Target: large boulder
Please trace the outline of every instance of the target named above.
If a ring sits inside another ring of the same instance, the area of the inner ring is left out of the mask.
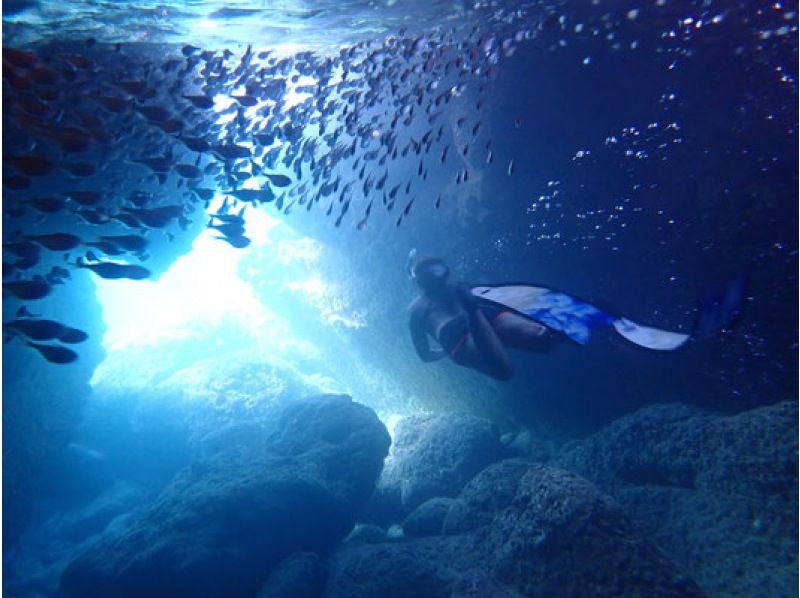
[[[584,475],[613,496],[661,548],[711,595],[751,595],[796,596],[798,581],[798,521],[797,517],[798,413],[796,401],[788,401],[727,417],[682,404],[653,405],[625,417],[591,437],[568,445],[559,460],[561,466]]]
[[[501,443],[497,428],[489,421],[466,414],[413,415],[400,419],[394,431],[391,452],[377,486],[366,516],[369,520],[387,523],[399,521],[412,510],[430,498],[456,496],[468,481],[488,465],[506,456],[506,451]]]
[[[426,501],[414,509],[404,520],[402,524],[402,528],[405,535],[419,537],[433,535],[437,535],[441,532],[443,523],[455,499],[444,497],[436,497]]]
[[[147,505],[98,538],[69,564],[61,579],[62,590],[69,596],[254,596],[276,563],[297,551],[326,552],[351,530],[357,513],[372,491],[389,446],[389,435],[373,411],[342,396],[325,395],[291,402],[276,407],[272,418],[262,423],[258,434],[250,429],[225,435],[226,446],[182,470],[152,504]]]
[[[324,595],[329,597],[408,596],[594,596],[700,596],[700,590],[640,534],[618,505],[588,481],[570,472],[514,458],[491,465],[469,482],[449,508],[444,524],[445,535],[374,544],[347,542],[331,555],[328,565],[329,574]]]
[[[320,559],[317,554],[308,552],[300,552],[292,555],[281,561],[271,574],[255,598],[316,598],[322,592],[323,577]]]

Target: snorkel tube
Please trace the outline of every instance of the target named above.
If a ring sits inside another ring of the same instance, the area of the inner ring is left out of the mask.
[[[416,261],[417,252],[416,248],[412,248],[409,252],[407,258],[406,265],[407,275],[410,280],[414,280],[414,268]]]

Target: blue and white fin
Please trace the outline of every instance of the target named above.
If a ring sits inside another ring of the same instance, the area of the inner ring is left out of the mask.
[[[614,329],[622,336],[629,341],[639,346],[649,349],[663,351],[671,351],[679,348],[691,339],[691,334],[678,333],[640,325],[625,318],[620,318],[612,322]]]
[[[504,284],[498,285],[473,286],[470,291],[480,299],[501,305],[564,334],[573,341],[583,345],[588,344],[593,330],[611,325],[625,339],[641,347],[654,350],[665,351],[675,350],[682,346],[690,339],[692,335],[643,326],[625,318],[614,316],[588,303],[567,294],[538,286],[521,284]]]

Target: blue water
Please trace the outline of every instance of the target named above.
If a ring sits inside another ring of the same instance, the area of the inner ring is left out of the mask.
[[[351,463],[360,482],[314,532],[253,518],[272,542],[243,541],[248,525],[233,516],[260,502],[259,494],[208,498],[215,531],[164,542],[240,555],[229,564],[205,587],[209,595],[255,595],[283,557],[304,549],[322,564],[308,595],[354,595],[358,585],[392,595],[532,595],[552,595],[547,579],[522,583],[501,563],[489,573],[452,555],[451,573],[408,575],[403,585],[345,575],[352,525],[378,524],[386,549],[425,553],[414,540],[396,538],[412,503],[392,511],[376,498],[389,489],[393,470],[417,475],[450,500],[481,468],[502,458],[482,445],[463,460],[479,464],[445,493],[424,466],[448,451],[403,465],[394,447],[379,480],[383,427],[400,447],[414,443],[413,416],[464,414],[488,423],[511,455],[578,473],[612,497],[670,563],[708,595],[797,595],[797,543],[798,221],[797,5],[783,2],[403,2],[59,2],[8,0],[3,2],[3,595],[18,596],[191,594],[207,565],[201,556],[181,561],[170,548],[126,572],[110,545],[138,545],[157,508],[180,513],[187,498],[176,489],[227,483],[219,460],[266,437],[269,455],[325,454],[303,422],[327,440],[352,425],[373,440],[318,464]],[[556,289],[644,325],[691,335],[709,297],[737,280],[748,280],[734,316],[670,353],[644,349],[603,328],[584,347],[565,338],[546,354],[512,350],[513,378],[502,383],[448,359],[423,364],[410,341],[407,308],[418,292],[405,270],[409,251],[444,259],[454,281],[528,283]],[[325,405],[291,413],[296,400],[321,393],[346,394],[378,418]],[[85,564],[82,578],[61,575],[81,554],[110,563],[103,575]],[[444,436],[466,451],[468,426],[455,424]],[[316,500],[287,491],[269,494],[280,505]],[[35,320],[53,320],[42,337],[23,330]],[[240,455],[227,482],[251,475]],[[22,283],[43,286],[42,297],[26,298]],[[123,235],[144,239],[145,249],[125,248]],[[65,328],[85,331],[89,339],[71,342]],[[618,581],[617,590],[638,596],[630,581]],[[350,478],[343,464],[325,479]],[[580,584],[565,593],[595,595]],[[365,570],[383,570],[367,554]]]

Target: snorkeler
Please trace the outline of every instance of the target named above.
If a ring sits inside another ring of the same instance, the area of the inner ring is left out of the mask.
[[[422,361],[429,362],[449,356],[456,364],[480,371],[498,380],[509,380],[514,370],[507,349],[519,349],[532,352],[550,351],[561,339],[566,338],[581,345],[587,344],[593,331],[603,328],[612,328],[627,341],[641,348],[659,351],[673,351],[685,345],[689,340],[705,337],[730,328],[738,320],[747,286],[747,276],[740,277],[730,282],[717,294],[706,296],[697,310],[691,334],[670,331],[638,324],[627,318],[611,313],[566,293],[527,283],[509,283],[486,285],[448,284],[449,268],[440,258],[429,258],[417,261],[413,249],[408,259],[408,274],[423,292],[410,305],[410,330],[415,349]],[[432,336],[442,349],[431,349],[426,335]]]
[[[420,358],[426,362],[434,361],[448,356],[457,364],[475,369],[499,380],[509,380],[514,372],[506,347],[537,352],[543,352],[552,348],[559,339],[557,333],[543,325],[501,306],[478,300],[468,288],[447,283],[449,269],[440,259],[430,258],[419,261],[410,267],[410,275],[423,292],[410,305],[410,327],[413,343]],[[429,333],[443,349],[431,349],[427,337]]]

